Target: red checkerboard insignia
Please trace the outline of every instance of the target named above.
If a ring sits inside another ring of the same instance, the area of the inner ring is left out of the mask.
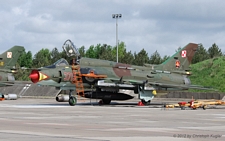
[[[7,58],[12,58],[12,52],[7,52]]]
[[[186,56],[186,52],[187,54],[186,50],[182,50],[182,54],[181,55],[184,59]]]

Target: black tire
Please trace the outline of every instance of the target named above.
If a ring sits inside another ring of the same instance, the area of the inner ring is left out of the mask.
[[[147,102],[143,99],[141,99],[142,104],[147,105],[145,106],[150,105],[151,101],[152,100],[147,101]]]
[[[135,87],[134,89],[134,93],[137,94],[139,93],[138,88],[139,87]]]
[[[185,110],[185,107],[183,106],[181,106],[181,110]]]
[[[111,103],[111,99],[102,99],[103,104],[110,104]]]
[[[203,108],[203,110],[206,110],[206,105],[204,105]]]
[[[75,106],[77,102],[77,101],[76,97],[72,96],[69,98],[69,105],[71,106]]]

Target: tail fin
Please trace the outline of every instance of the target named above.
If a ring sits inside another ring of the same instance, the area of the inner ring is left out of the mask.
[[[194,55],[197,50],[198,46],[199,45],[194,43],[190,43],[178,51],[171,57],[161,64],[155,67],[154,69],[166,70],[170,71],[174,70],[175,71],[183,71],[190,70],[189,66],[191,63],[192,59]]]
[[[19,57],[23,52],[24,51],[25,51],[24,47],[20,46],[15,46],[11,48],[0,55],[0,69],[12,69],[15,65],[16,64]]]

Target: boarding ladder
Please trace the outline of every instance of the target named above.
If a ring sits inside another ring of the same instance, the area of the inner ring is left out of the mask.
[[[82,76],[80,70],[80,66],[78,65],[72,65],[72,69],[73,77],[72,83],[75,84],[76,88],[76,91],[77,95],[84,97],[84,89],[82,80]]]

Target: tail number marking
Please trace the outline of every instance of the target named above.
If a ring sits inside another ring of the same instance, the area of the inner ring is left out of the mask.
[[[73,73],[71,72],[64,72],[64,77],[65,75],[64,81],[72,81],[73,79]]]

